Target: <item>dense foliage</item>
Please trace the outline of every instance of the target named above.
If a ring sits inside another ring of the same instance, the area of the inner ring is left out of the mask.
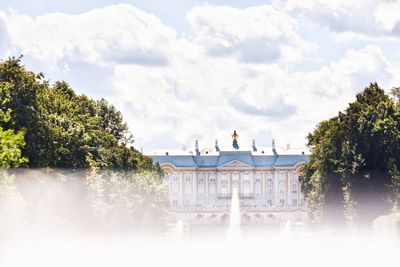
[[[146,170],[160,171],[159,167],[153,164],[151,159],[143,155],[130,145],[133,141],[127,126],[123,121],[121,113],[105,100],[93,100],[84,95],[77,95],[71,87],[65,82],[57,82],[52,86],[44,79],[44,75],[31,72],[21,65],[21,58],[12,58],[0,63],[0,133],[1,139],[0,146],[0,165],[6,167],[15,167],[23,165],[36,168],[46,167],[69,168],[77,169],[81,168],[98,167],[103,169]]]
[[[373,83],[362,92],[357,94],[355,102],[349,104],[348,108],[335,117],[320,123],[314,131],[308,137],[311,154],[310,160],[305,166],[301,180],[302,186],[313,220],[320,222],[336,225],[350,224],[356,226],[371,225],[373,219],[382,214],[388,213],[392,208],[396,208],[399,200],[400,136],[400,112],[398,100],[387,95],[377,84]]]
[[[105,100],[93,100],[84,95],[77,95],[66,82],[56,82],[53,86],[46,81],[43,74],[37,74],[27,70],[21,63],[21,58],[12,58],[0,63],[0,232],[11,227],[35,227],[35,223],[40,222],[38,227],[46,227],[46,225],[106,229],[114,229],[162,222],[168,206],[168,198],[162,180],[162,171],[158,164],[153,164],[152,160],[131,146],[133,139],[119,111]]]

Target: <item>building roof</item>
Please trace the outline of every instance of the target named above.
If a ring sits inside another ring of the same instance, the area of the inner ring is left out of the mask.
[[[216,151],[203,150],[197,154],[190,151],[184,151],[170,150],[172,151],[160,150],[154,151],[148,155],[155,161],[161,164],[159,165],[169,163],[176,167],[208,168],[216,168],[221,167],[231,162],[236,161],[250,167],[265,167],[269,168],[274,167],[292,167],[299,163],[303,163],[307,161],[309,157],[307,151],[299,149],[289,149],[285,150],[278,148],[268,147],[270,148],[257,148],[257,151],[251,150],[238,150]]]

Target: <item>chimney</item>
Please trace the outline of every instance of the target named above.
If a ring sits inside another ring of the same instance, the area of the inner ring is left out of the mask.
[[[252,142],[252,148],[255,153],[257,150],[256,144],[255,143],[255,139],[253,139]]]
[[[218,153],[220,150],[218,143],[218,139],[216,139],[215,142],[215,148]]]
[[[199,156],[200,154],[199,145],[198,144],[198,140],[195,140],[195,147],[196,155]]]

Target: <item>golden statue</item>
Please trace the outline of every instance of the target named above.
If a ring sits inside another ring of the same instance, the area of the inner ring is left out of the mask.
[[[232,135],[233,141],[233,143],[232,144],[234,148],[238,149],[238,135],[235,129]]]

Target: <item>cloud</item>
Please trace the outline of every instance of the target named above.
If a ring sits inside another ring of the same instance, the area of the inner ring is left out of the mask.
[[[7,52],[5,51],[9,46],[9,35],[8,31],[6,18],[7,18],[6,14],[0,11],[0,54]]]
[[[276,1],[281,5],[284,5],[290,14],[292,14],[296,17],[300,16],[320,25],[328,28],[333,32],[339,34],[351,32],[363,36],[374,37],[378,35],[387,37],[394,36],[398,37],[400,33],[399,28],[400,17],[398,15],[400,12],[400,1],[380,0],[338,0],[334,1],[314,0],[301,1],[291,0]],[[356,34],[352,37],[358,37]]]
[[[348,49],[343,57],[324,66],[319,70],[307,72],[296,71],[291,77],[301,93],[297,95],[298,111],[296,114],[297,118],[307,118],[313,121],[317,122],[336,115],[338,111],[346,108],[349,102],[354,101],[356,93],[360,92],[372,82],[377,81],[380,86],[385,89],[389,89],[399,81],[398,69],[385,57],[381,49],[376,46],[369,45],[358,50]]]
[[[266,104],[265,106],[260,108],[256,107],[253,103],[249,103],[240,98],[236,97],[232,97],[230,100],[231,105],[240,112],[245,113],[250,115],[263,116],[276,120],[285,119],[296,112],[296,107],[284,103],[283,99],[280,99],[270,105]]]
[[[210,56],[237,56],[238,60],[243,63],[269,63],[277,61],[278,59],[289,60],[296,60],[293,58],[285,57],[283,50],[287,49],[298,50],[306,53],[313,48],[311,44],[306,42],[298,35],[297,30],[298,24],[296,20],[281,10],[271,5],[266,5],[241,9],[225,6],[210,6],[206,5],[194,7],[188,14],[187,17],[195,34],[195,41],[205,46],[205,47]]]
[[[88,12],[76,15],[70,15],[58,13],[48,14],[34,18],[24,15],[12,14],[7,17],[9,30],[12,34],[11,42],[20,52],[55,65],[64,60],[68,60],[72,62],[81,61],[98,64],[121,63],[125,64],[162,65],[168,65],[165,47],[175,40],[176,34],[174,30],[163,25],[158,17],[144,12],[130,5],[121,4],[92,10]]]
[[[375,22],[382,27],[385,31],[395,33],[393,34],[400,35],[400,1],[391,1],[389,2],[385,2],[378,4],[374,12]]]

